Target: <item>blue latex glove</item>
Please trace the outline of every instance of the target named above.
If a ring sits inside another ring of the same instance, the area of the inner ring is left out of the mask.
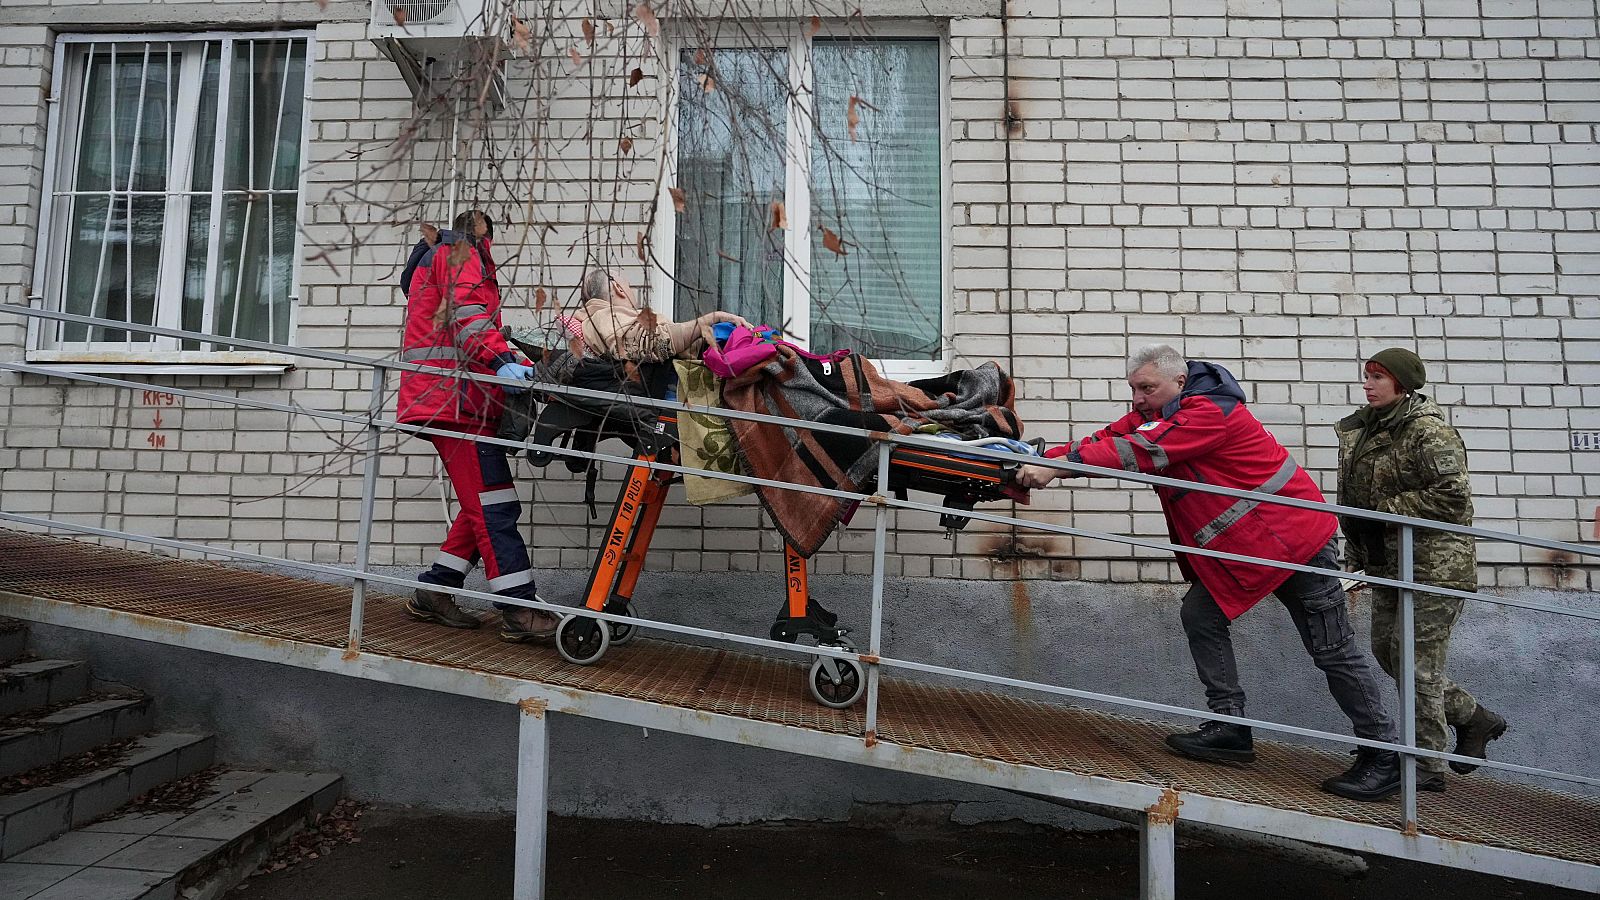
[[[499,377],[524,381],[531,380],[536,376],[533,367],[512,362],[508,362],[501,365],[495,373]],[[509,394],[521,394],[525,388],[502,385],[502,388]]]

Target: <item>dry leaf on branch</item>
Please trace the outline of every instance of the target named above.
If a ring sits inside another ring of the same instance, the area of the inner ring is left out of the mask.
[[[594,26],[591,20],[584,19],[581,26],[583,35],[587,43],[592,46],[595,42],[596,38],[596,34]]]
[[[788,229],[788,224],[785,205],[782,201],[773,201],[770,205],[771,215],[769,229]]]
[[[660,32],[660,24],[656,15],[647,3],[639,3],[634,9],[635,17],[651,36],[658,36]]]
[[[520,18],[513,17],[512,21],[513,37],[514,42],[519,49],[525,52],[531,48],[531,28]]]
[[[628,83],[630,87],[636,86],[644,78],[644,74],[642,68],[636,67],[630,73]]]
[[[395,24],[402,27],[406,24],[408,17],[406,10],[403,7],[397,6],[392,8],[392,14]]]
[[[696,80],[700,85],[704,93],[708,94],[716,90],[716,86],[715,81],[709,73],[701,73],[696,76]]]
[[[686,210],[686,201],[684,192],[681,188],[671,187],[669,191],[675,211],[683,214]]]
[[[569,58],[573,64],[574,68],[581,67],[583,63],[583,57],[576,48],[569,48],[568,53]]]
[[[542,287],[538,287],[535,292],[535,310],[539,311],[543,309],[547,303],[548,297],[546,289]]]
[[[642,263],[648,260],[646,249],[646,238],[644,232],[638,232],[636,236],[636,247],[638,258]]]
[[[813,37],[822,29],[822,22],[819,16],[813,14],[807,24],[806,29],[806,34],[807,38]]]
[[[702,48],[696,50],[693,60],[694,64],[700,66],[706,65],[707,61],[707,56],[706,51]]]
[[[857,128],[862,120],[858,108],[862,107],[876,112],[877,108],[858,96],[853,95],[848,99],[847,110],[847,130],[850,141],[855,142],[857,138]]]
[[[631,153],[634,143],[632,139],[628,137],[622,137],[619,142],[619,148],[623,154]]]
[[[821,230],[823,234],[823,243],[825,248],[838,255],[843,256],[848,254],[844,244],[838,235],[824,226]]]

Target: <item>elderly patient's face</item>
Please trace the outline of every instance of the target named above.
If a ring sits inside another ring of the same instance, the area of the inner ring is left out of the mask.
[[[1144,419],[1151,420],[1159,416],[1162,408],[1179,396],[1186,379],[1185,375],[1170,377],[1160,374],[1155,363],[1149,363],[1137,370],[1127,378],[1132,391],[1133,407]]]

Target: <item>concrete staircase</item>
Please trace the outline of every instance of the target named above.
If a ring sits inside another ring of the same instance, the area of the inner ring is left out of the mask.
[[[80,661],[32,659],[26,655],[26,625],[0,618],[0,900],[212,900],[245,878],[278,844],[332,809],[344,789],[340,776],[329,774],[238,771],[215,765],[215,739],[210,734],[155,732],[150,699],[125,690],[93,691],[88,666]]]

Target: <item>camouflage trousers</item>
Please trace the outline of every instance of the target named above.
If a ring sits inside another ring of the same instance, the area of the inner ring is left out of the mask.
[[[1466,723],[1477,709],[1477,700],[1449,679],[1445,673],[1450,633],[1462,610],[1465,600],[1432,594],[1414,594],[1414,626],[1417,745],[1426,749],[1448,751],[1448,728]],[[1372,649],[1381,667],[1398,682],[1401,670],[1400,609],[1398,590],[1374,585],[1372,589]],[[1442,759],[1418,758],[1418,771],[1443,772],[1447,765]]]

